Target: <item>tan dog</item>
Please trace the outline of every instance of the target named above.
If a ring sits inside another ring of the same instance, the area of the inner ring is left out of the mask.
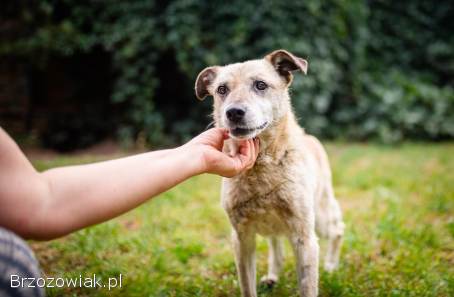
[[[253,168],[235,177],[223,179],[222,194],[222,204],[228,215],[233,228],[232,236],[236,263],[241,288],[242,296],[256,296],[255,247],[255,237],[256,233],[269,237],[269,260],[268,274],[261,279],[270,286],[277,282],[283,259],[283,253],[280,236],[288,237],[294,249],[299,288],[301,296],[318,296],[318,267],[319,247],[315,229],[322,236],[329,239],[324,268],[330,271],[337,267],[344,227],[341,211],[333,192],[330,169],[327,156],[320,142],[312,136],[306,134],[299,126],[292,111],[288,90],[292,80],[291,72],[300,70],[306,74],[307,62],[284,50],[279,50],[267,55],[264,59],[254,60],[223,66],[215,66],[204,69],[196,79],[196,95],[200,100],[211,94],[214,98],[214,119],[217,127],[228,127],[232,139],[226,142],[225,150],[232,154],[236,153],[238,140],[259,137],[260,141],[260,153]]]

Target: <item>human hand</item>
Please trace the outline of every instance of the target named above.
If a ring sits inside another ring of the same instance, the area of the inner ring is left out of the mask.
[[[259,152],[259,139],[255,139],[243,140],[239,145],[238,153],[234,156],[230,156],[222,151],[224,141],[229,138],[228,132],[226,129],[218,128],[213,128],[202,133],[194,138],[181,148],[191,149],[195,156],[200,156],[200,171],[210,173],[217,174],[226,177],[232,177],[240,173],[253,167]]]

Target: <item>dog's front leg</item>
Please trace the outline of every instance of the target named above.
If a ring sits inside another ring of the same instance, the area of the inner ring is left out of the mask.
[[[245,232],[238,232],[234,229],[232,233],[232,238],[235,256],[235,260],[240,284],[241,292],[243,297],[256,297],[256,278],[255,255],[255,234],[249,231]]]
[[[307,229],[299,232],[291,237],[291,241],[296,259],[296,267],[298,279],[298,284],[301,297],[315,297],[318,293],[318,276],[319,254],[319,249],[318,240],[313,229],[308,231]]]

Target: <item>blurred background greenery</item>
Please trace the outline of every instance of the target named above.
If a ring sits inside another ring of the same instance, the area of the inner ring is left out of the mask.
[[[70,150],[87,146],[108,137],[114,137],[126,144],[143,143],[152,146],[175,144],[185,140],[204,129],[209,122],[211,100],[197,102],[193,93],[194,80],[199,71],[208,65],[229,63],[260,57],[275,49],[284,48],[309,60],[308,76],[297,76],[291,89],[293,104],[302,126],[311,133],[325,138],[361,140],[375,140],[391,143],[407,139],[436,141],[454,138],[454,6],[452,1],[365,1],[353,0],[261,1],[210,1],[206,0],[138,1],[2,1],[0,12],[0,124],[17,133],[33,134],[45,146],[60,150]]]

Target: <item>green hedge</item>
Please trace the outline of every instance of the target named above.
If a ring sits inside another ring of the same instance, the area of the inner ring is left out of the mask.
[[[38,5],[12,3],[10,9],[25,26],[25,33],[0,45],[1,54],[23,56],[35,61],[52,54],[69,56],[101,47],[112,57],[115,80],[111,101],[127,105],[119,132],[122,138],[143,138],[150,143],[162,143],[164,138],[178,141],[201,130],[208,121],[209,103],[197,104],[193,94],[193,82],[198,72],[208,65],[229,63],[259,57],[275,49],[284,48],[309,60],[308,76],[296,78],[292,88],[293,103],[302,125],[310,132],[327,138],[379,139],[385,142],[394,142],[405,138],[435,140],[452,138],[454,134],[454,33],[454,10],[451,1],[377,1],[340,0],[278,1],[218,1],[196,0],[152,1],[67,1],[41,1]],[[175,98],[157,98],[159,94],[166,94]],[[176,82],[169,82],[175,73],[177,77]]]

